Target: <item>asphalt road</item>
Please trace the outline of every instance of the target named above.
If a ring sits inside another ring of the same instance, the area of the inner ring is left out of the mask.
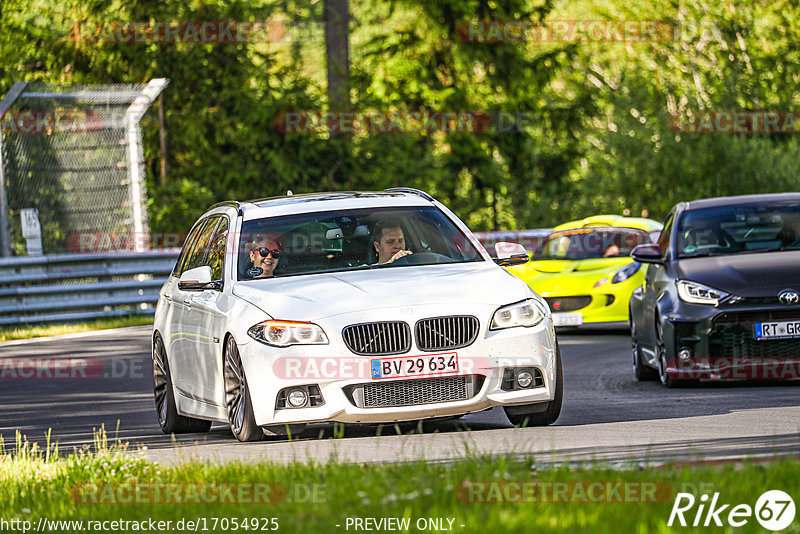
[[[630,367],[629,338],[622,332],[583,332],[560,336],[565,380],[564,406],[559,421],[551,427],[518,429],[511,427],[501,409],[469,415],[460,420],[429,422],[419,427],[349,425],[334,434],[334,425],[312,425],[294,442],[274,437],[259,443],[237,443],[225,425],[215,423],[208,434],[184,435],[173,439],[161,433],[154,413],[148,327],[138,327],[85,335],[65,336],[38,341],[0,343],[0,432],[8,448],[18,430],[30,440],[42,442],[49,428],[63,451],[93,442],[93,432],[104,425],[109,438],[129,442],[131,450],[160,462],[171,463],[191,458],[288,461],[311,459],[320,463],[333,458],[350,462],[392,462],[416,459],[443,461],[473,453],[533,455],[538,463],[593,460],[658,463],[668,461],[686,462],[751,457],[796,456],[800,450],[800,387],[791,383],[757,384],[704,384],[693,388],[668,390],[655,383],[635,383]],[[54,362],[69,358],[88,361],[84,377]]]

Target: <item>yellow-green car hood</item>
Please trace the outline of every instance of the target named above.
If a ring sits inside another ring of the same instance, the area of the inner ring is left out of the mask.
[[[603,278],[609,279],[602,286],[611,285],[610,280],[619,269],[634,260],[628,257],[619,258],[602,258],[583,260],[535,260],[523,265],[508,268],[508,271],[524,280],[533,289],[542,296],[557,295],[562,296],[578,294],[588,294],[599,289],[592,286]]]

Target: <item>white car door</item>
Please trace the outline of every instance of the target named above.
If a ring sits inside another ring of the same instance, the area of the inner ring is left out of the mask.
[[[218,288],[192,292],[190,299],[191,307],[186,311],[185,318],[187,329],[194,332],[191,361],[189,367],[197,379],[186,385],[193,398],[209,404],[224,406],[224,395],[222,375],[222,351],[226,321],[225,310],[230,303],[230,298],[224,293],[223,280],[226,247],[229,225],[226,217],[222,216],[210,242],[204,264],[212,268],[212,281],[219,281]]]
[[[173,319],[171,325],[170,339],[167,343],[169,348],[168,357],[173,384],[181,395],[192,397],[198,390],[198,382],[203,377],[197,364],[196,343],[197,336],[204,334],[193,319],[192,309],[193,305],[192,299],[199,292],[182,290],[175,284],[172,295]],[[181,267],[181,273],[203,265],[214,230],[219,220],[219,216],[212,216],[202,222],[196,239],[191,244],[186,260]]]

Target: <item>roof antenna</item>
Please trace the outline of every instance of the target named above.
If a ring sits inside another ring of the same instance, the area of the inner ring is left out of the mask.
[[[286,196],[293,196],[293,192],[289,189],[288,191],[287,189]]]

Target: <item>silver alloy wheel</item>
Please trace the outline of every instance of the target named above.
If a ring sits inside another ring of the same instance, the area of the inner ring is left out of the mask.
[[[169,384],[167,373],[167,364],[164,355],[163,343],[160,336],[154,339],[153,348],[153,368],[154,394],[158,419],[162,428],[166,426],[167,422],[167,397]]]
[[[233,433],[237,435],[241,433],[244,422],[244,396],[246,393],[246,383],[243,378],[242,363],[237,347],[232,337],[229,337],[226,344],[224,367],[224,374],[226,398],[226,404],[228,412],[228,417]]]

